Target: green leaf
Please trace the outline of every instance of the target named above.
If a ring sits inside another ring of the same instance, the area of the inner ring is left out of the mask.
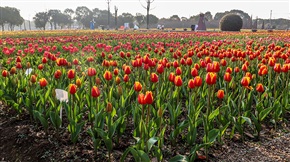
[[[149,157],[144,151],[140,150],[138,150],[138,154],[140,158],[141,156],[141,161],[144,162],[150,162],[150,158]]]
[[[147,142],[147,150],[148,148],[147,152],[149,152],[154,144],[158,141],[158,137],[154,137],[150,138]]]
[[[252,125],[252,123],[250,118],[243,116],[241,116],[243,120],[249,124],[251,127]]]
[[[36,118],[39,119],[39,120],[44,128],[45,129],[49,128],[48,127],[48,121],[44,118],[43,114],[42,114],[39,112],[35,110],[34,109],[33,113]]]
[[[210,123],[216,116],[218,116],[220,112],[219,113],[219,108],[218,108],[212,112],[211,113],[209,116],[209,119],[208,119]]]
[[[50,119],[54,127],[57,129],[59,128],[61,124],[61,120],[59,116],[59,115],[52,111],[50,113]]]
[[[260,119],[260,121],[262,121],[266,118],[264,117],[268,117],[267,116],[271,111],[273,107],[268,107],[270,108],[267,108],[261,111],[259,115]]]
[[[213,129],[209,131],[209,133],[208,137],[209,141],[207,142],[211,143],[215,141],[219,134],[219,129]]]
[[[167,162],[188,162],[188,158],[186,156],[182,155],[176,155],[176,156],[168,160],[170,161]]]

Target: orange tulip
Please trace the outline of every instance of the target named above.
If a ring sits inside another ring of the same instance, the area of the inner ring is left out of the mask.
[[[217,76],[217,74],[212,72],[208,72],[206,75],[206,82],[209,86],[210,85],[216,84]]]
[[[202,84],[202,80],[200,76],[196,76],[194,79],[194,83],[195,87],[200,87]]]
[[[224,80],[228,82],[230,82],[232,78],[231,77],[230,73],[226,72],[224,75]]]
[[[120,84],[121,81],[120,77],[117,76],[115,79],[115,81],[117,85]]]
[[[110,81],[112,79],[112,75],[111,72],[106,70],[103,76],[107,81]]]
[[[41,78],[39,81],[39,83],[41,87],[45,87],[48,83],[46,79],[45,78]]]
[[[245,87],[249,86],[250,82],[250,77],[246,77],[248,76],[244,77],[243,77],[241,81],[241,85]]]
[[[73,84],[70,84],[69,87],[69,93],[73,95],[76,93],[77,89],[77,85]]]
[[[147,91],[145,95],[144,99],[147,105],[148,104],[152,104],[153,102],[153,95],[151,91]]]
[[[282,72],[281,71],[281,65],[282,64],[278,63],[274,65],[274,71],[278,73]]]
[[[47,58],[45,57],[42,58],[42,62],[43,64],[47,63]]]
[[[96,98],[100,96],[100,92],[99,89],[95,86],[93,86],[91,92],[91,96],[94,98]]]
[[[113,107],[111,103],[109,102],[107,103],[106,112],[111,113],[113,109]]]
[[[136,81],[134,85],[134,90],[138,92],[142,90],[142,84],[140,82]]]
[[[256,87],[256,91],[261,93],[265,91],[264,90],[263,84],[259,83],[258,83]]]
[[[35,75],[31,75],[30,81],[32,82],[30,83],[34,83],[38,80],[36,80],[36,76]]]
[[[231,74],[232,72],[232,68],[231,67],[227,67],[226,72],[227,72]]]
[[[81,80],[78,78],[76,81],[76,84],[79,88],[81,85]]]
[[[219,99],[223,99],[224,97],[224,91],[222,90],[218,90],[217,95],[217,96]]]
[[[96,74],[96,69],[94,68],[89,67],[87,73],[87,75],[91,77],[91,76],[95,76]]]
[[[181,76],[176,76],[174,80],[174,84],[179,87],[180,86],[182,86],[182,81]]]
[[[16,73],[16,67],[12,67],[10,70],[10,74],[12,74],[12,75]]]
[[[145,95],[142,93],[141,92],[138,96],[138,103],[142,105],[146,104],[145,99]]]

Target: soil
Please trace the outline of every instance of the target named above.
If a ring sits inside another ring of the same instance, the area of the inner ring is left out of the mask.
[[[81,135],[80,140],[76,145],[70,142],[69,134],[66,128],[62,127],[59,131],[60,136],[58,138],[55,130],[50,128],[47,133],[43,131],[42,127],[31,121],[28,115],[18,116],[16,112],[0,103],[1,106],[0,111],[0,161],[83,161],[108,161],[107,150],[103,147],[96,152],[93,148],[93,144],[91,139],[88,135],[85,129]],[[260,140],[256,140],[250,133],[246,133],[246,138],[244,142],[241,142],[241,138],[237,135],[231,140],[225,139],[223,144],[218,144],[210,148],[209,161],[282,161],[290,161],[290,132],[289,127],[285,123],[280,125],[282,126],[274,132],[272,127],[264,127]],[[121,139],[123,139],[118,146],[114,146],[113,156],[113,161],[119,161],[123,153],[127,147],[134,144],[134,139],[132,136],[132,131],[129,130]],[[178,154],[187,154],[189,150],[185,143],[178,143],[177,147],[166,145],[163,151],[165,161]],[[203,153],[201,150],[198,154],[201,160],[203,157]],[[125,161],[133,161],[130,156]],[[151,161],[157,161],[154,157]],[[90,126],[85,126],[86,130]]]

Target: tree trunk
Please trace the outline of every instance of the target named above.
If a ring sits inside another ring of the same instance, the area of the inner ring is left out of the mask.
[[[2,26],[2,31],[4,31],[5,30],[4,25],[5,24],[0,25]]]
[[[147,8],[147,29],[149,29],[149,8]]]
[[[51,30],[53,29],[53,25],[52,22],[50,22]]]
[[[31,26],[30,21],[29,19],[29,30],[31,30]]]

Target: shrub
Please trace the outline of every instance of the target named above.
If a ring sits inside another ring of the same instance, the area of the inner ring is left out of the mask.
[[[243,22],[240,16],[235,14],[228,14],[224,16],[223,16],[220,21],[220,29],[223,31],[240,31],[241,27],[242,29],[243,23]]]

